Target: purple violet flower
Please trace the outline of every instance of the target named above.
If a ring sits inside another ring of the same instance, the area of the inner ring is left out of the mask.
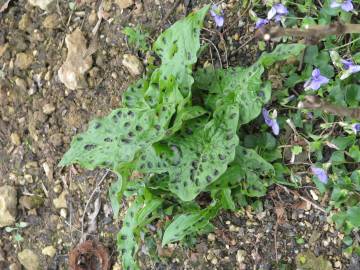
[[[274,18],[275,22],[277,22],[281,21],[281,18],[289,13],[288,10],[283,4],[279,3],[277,4],[275,4],[269,11],[267,15],[267,19],[270,20]]]
[[[270,117],[269,111],[264,108],[263,107],[262,113],[264,120],[265,124],[272,128],[272,131],[274,135],[279,135],[279,131],[280,129],[276,119]]]
[[[328,176],[325,170],[324,169],[312,166],[311,168],[312,172],[319,180],[321,182],[325,184],[328,182]]]
[[[329,81],[329,79],[324,76],[322,76],[319,69],[314,69],[311,77],[308,81],[305,82],[304,86],[305,90],[310,90],[308,89],[317,90],[322,86],[320,85],[327,84]]]
[[[333,0],[330,5],[331,8],[337,8],[341,7],[341,9],[347,12],[349,12],[353,10],[354,8],[352,2],[352,0]]]
[[[341,63],[343,64],[344,71],[345,70],[341,76],[340,79],[343,80],[347,78],[352,74],[359,72],[360,72],[360,65],[355,65],[352,60],[347,60],[341,59]]]
[[[260,28],[269,23],[269,20],[260,18],[256,21],[255,29],[256,29]]]
[[[218,27],[222,27],[224,24],[224,20],[223,11],[216,5],[212,5],[210,12],[211,15],[214,19],[215,23]]]
[[[358,134],[356,133],[360,132],[360,123],[356,123],[352,125],[352,128],[355,134]]]

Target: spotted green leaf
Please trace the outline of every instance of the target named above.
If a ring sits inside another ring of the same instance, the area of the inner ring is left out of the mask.
[[[167,141],[175,156],[169,167],[169,189],[183,201],[188,201],[192,200],[209,185],[225,172],[228,164],[234,159],[235,153],[235,149],[238,143],[238,138],[236,134],[238,119],[238,107],[230,104],[217,110],[214,115],[212,120],[206,123],[200,123],[198,126],[194,125],[185,126],[182,132],[172,137]]]
[[[265,179],[270,177],[276,173],[273,166],[257,154],[255,150],[245,148],[239,145],[236,149],[236,155],[234,161],[230,164],[226,172],[216,181],[207,188],[208,191],[216,191],[220,192],[225,189],[234,188],[241,186],[242,194],[252,197],[257,197],[262,196],[267,186]]]
[[[184,19],[177,22],[170,28],[163,32],[156,41],[153,47],[154,51],[161,57],[162,65],[160,68],[160,84],[165,81],[171,76],[175,78],[183,93],[187,95],[190,91],[191,86],[193,83],[192,71],[191,66],[197,62],[197,53],[200,48],[200,40],[199,38],[205,15],[206,15],[210,6],[206,6],[198,11],[189,15]]]
[[[155,210],[161,206],[162,202],[160,198],[154,196],[147,190],[143,188],[138,191],[138,195],[131,205],[128,209],[124,218],[122,227],[117,236],[117,244],[118,250],[122,259],[123,269],[140,269],[137,264],[135,259],[138,248],[138,244],[140,236],[140,231],[145,225],[150,223],[152,219],[156,218]]]
[[[148,147],[160,139],[165,135],[165,129],[175,109],[168,106],[164,112],[161,105],[161,108],[147,109],[133,109],[123,108],[115,110],[105,118],[94,120],[89,124],[88,130],[84,133],[77,136],[72,141],[70,150],[64,156],[59,165],[62,166],[73,163],[77,163],[86,168],[91,169],[98,167],[107,167],[112,169],[116,168],[119,164],[132,161],[136,152],[140,150]]]

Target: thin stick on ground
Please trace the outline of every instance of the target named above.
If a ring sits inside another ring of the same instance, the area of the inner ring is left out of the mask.
[[[200,38],[200,39],[205,41],[206,42],[207,42],[213,46],[218,56],[220,64],[220,68],[222,69],[223,68],[222,63],[221,56],[218,49],[214,43],[210,40],[206,38]]]
[[[170,10],[169,9],[167,13],[166,13],[164,17],[156,26],[152,31],[150,35],[150,36],[159,29],[172,14],[182,1],[183,0],[177,0],[173,5]]]
[[[296,192],[282,185],[278,184],[275,184],[280,187],[285,191],[288,193],[290,192],[291,193],[295,196],[296,196],[305,201],[309,203],[315,208],[319,210],[324,213],[327,213],[325,209],[315,203],[303,196],[302,196]]]
[[[85,207],[81,220],[81,235],[82,233],[81,239],[84,233],[84,222],[85,216],[87,209],[88,208],[91,201],[96,192],[98,192],[100,190],[100,186],[105,179],[109,172],[109,170],[106,170],[106,171],[99,182],[96,185],[96,186],[90,196],[87,202],[86,203]]]
[[[304,38],[311,43],[316,43],[322,39],[330,35],[340,35],[352,33],[360,33],[360,24],[343,24],[338,22],[328,25],[321,25],[311,26],[307,28],[284,28],[280,26],[268,25],[260,28],[256,31],[255,36],[257,38],[268,40],[279,37],[286,36],[300,37]]]
[[[327,102],[316,96],[310,95],[306,96],[305,95],[305,100],[301,102],[299,102],[298,107],[298,108],[303,109],[316,109],[321,110],[327,113],[342,117],[349,117],[355,119],[360,120],[360,108],[350,108],[334,105],[328,102]]]

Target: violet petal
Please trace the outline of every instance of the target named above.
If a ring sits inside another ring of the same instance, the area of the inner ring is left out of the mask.
[[[270,118],[269,111],[267,111],[264,107],[262,110],[262,114],[265,122],[267,125],[271,127],[272,123],[272,119]]]
[[[277,4],[274,6],[276,10],[276,13],[280,15],[286,15],[288,14],[288,10],[284,5],[279,3],[280,4]]]
[[[354,8],[352,2],[353,1],[348,0],[344,2],[341,6],[341,7],[344,11],[349,12],[353,10]]]
[[[321,182],[325,184],[328,182],[328,178],[327,174],[325,170],[321,168],[319,168],[312,166],[311,169],[313,173],[319,180]]]
[[[274,135],[279,135],[279,133],[280,129],[277,121],[275,120],[277,119],[273,119],[272,122],[272,126],[271,124],[272,131]]]
[[[337,2],[336,0],[333,0],[330,5],[331,8],[336,8],[341,7],[342,4]]]
[[[277,13],[276,8],[274,6],[268,11],[267,18],[269,20],[271,20],[274,16],[275,18],[275,16]]]
[[[257,20],[255,27],[256,29],[260,28],[265,25],[269,22],[267,19],[261,19],[261,18]]]
[[[352,128],[355,134],[358,134],[356,133],[360,132],[360,123],[356,123],[352,125]]]

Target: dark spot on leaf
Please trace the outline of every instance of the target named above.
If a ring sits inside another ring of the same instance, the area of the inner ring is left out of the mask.
[[[135,115],[133,111],[130,110],[128,113],[129,116],[133,117]]]
[[[218,156],[220,160],[225,160],[226,156],[222,154],[219,154]]]
[[[150,162],[148,162],[147,165],[150,170],[153,166],[154,165]]]
[[[206,178],[207,182],[209,182],[210,183],[212,179],[212,177],[208,175]]]
[[[130,126],[131,125],[130,122],[125,122],[124,124],[124,128],[125,126],[126,128]]]
[[[116,115],[114,115],[113,114],[112,119],[114,123],[118,123],[118,119]]]
[[[227,134],[226,136],[226,140],[231,140],[233,138],[233,134]]]
[[[219,172],[216,168],[214,171],[214,176],[216,176],[220,173]]]
[[[84,146],[84,149],[88,151],[92,150],[97,147],[95,146],[97,145],[92,144],[88,144]]]
[[[133,137],[135,134],[133,132],[129,132],[128,135],[129,137]]]
[[[130,212],[130,215],[133,219],[134,215],[134,214],[131,210]]]
[[[188,128],[186,128],[186,134],[190,135],[194,134],[193,133],[192,129]]]
[[[155,124],[155,129],[159,131],[161,128],[161,126],[157,124],[156,126]]]
[[[204,155],[202,157],[202,162],[206,162],[207,161],[207,157],[208,156]]]
[[[121,239],[124,240],[128,239],[127,238],[127,236],[125,235],[121,235]]]
[[[143,154],[141,157],[141,160],[145,160],[146,158],[145,154],[144,156]]]
[[[103,140],[106,142],[112,142],[113,140],[111,138],[107,137]]]
[[[233,113],[230,115],[230,119],[234,119],[235,118],[237,114],[236,113]]]
[[[185,187],[189,184],[185,181],[183,183],[184,188]]]
[[[195,185],[198,186],[199,186],[199,178],[196,178],[195,181]]]
[[[197,168],[198,162],[195,160],[191,163],[192,167]]]
[[[131,101],[131,96],[129,95],[127,95],[126,94],[125,99],[129,101],[130,99]]]
[[[125,138],[122,138],[121,141],[126,144],[130,143],[130,140]]]
[[[137,124],[135,128],[136,130],[137,131],[142,131],[142,127],[138,125]]]
[[[96,123],[94,127],[96,129],[100,128],[101,127],[101,123]]]
[[[84,139],[82,137],[78,137],[77,136],[76,141],[82,141]]]
[[[145,164],[141,164],[140,167],[140,169],[144,169],[145,168]]]
[[[165,37],[165,36],[162,37],[162,41],[165,45],[167,42],[167,41]]]

